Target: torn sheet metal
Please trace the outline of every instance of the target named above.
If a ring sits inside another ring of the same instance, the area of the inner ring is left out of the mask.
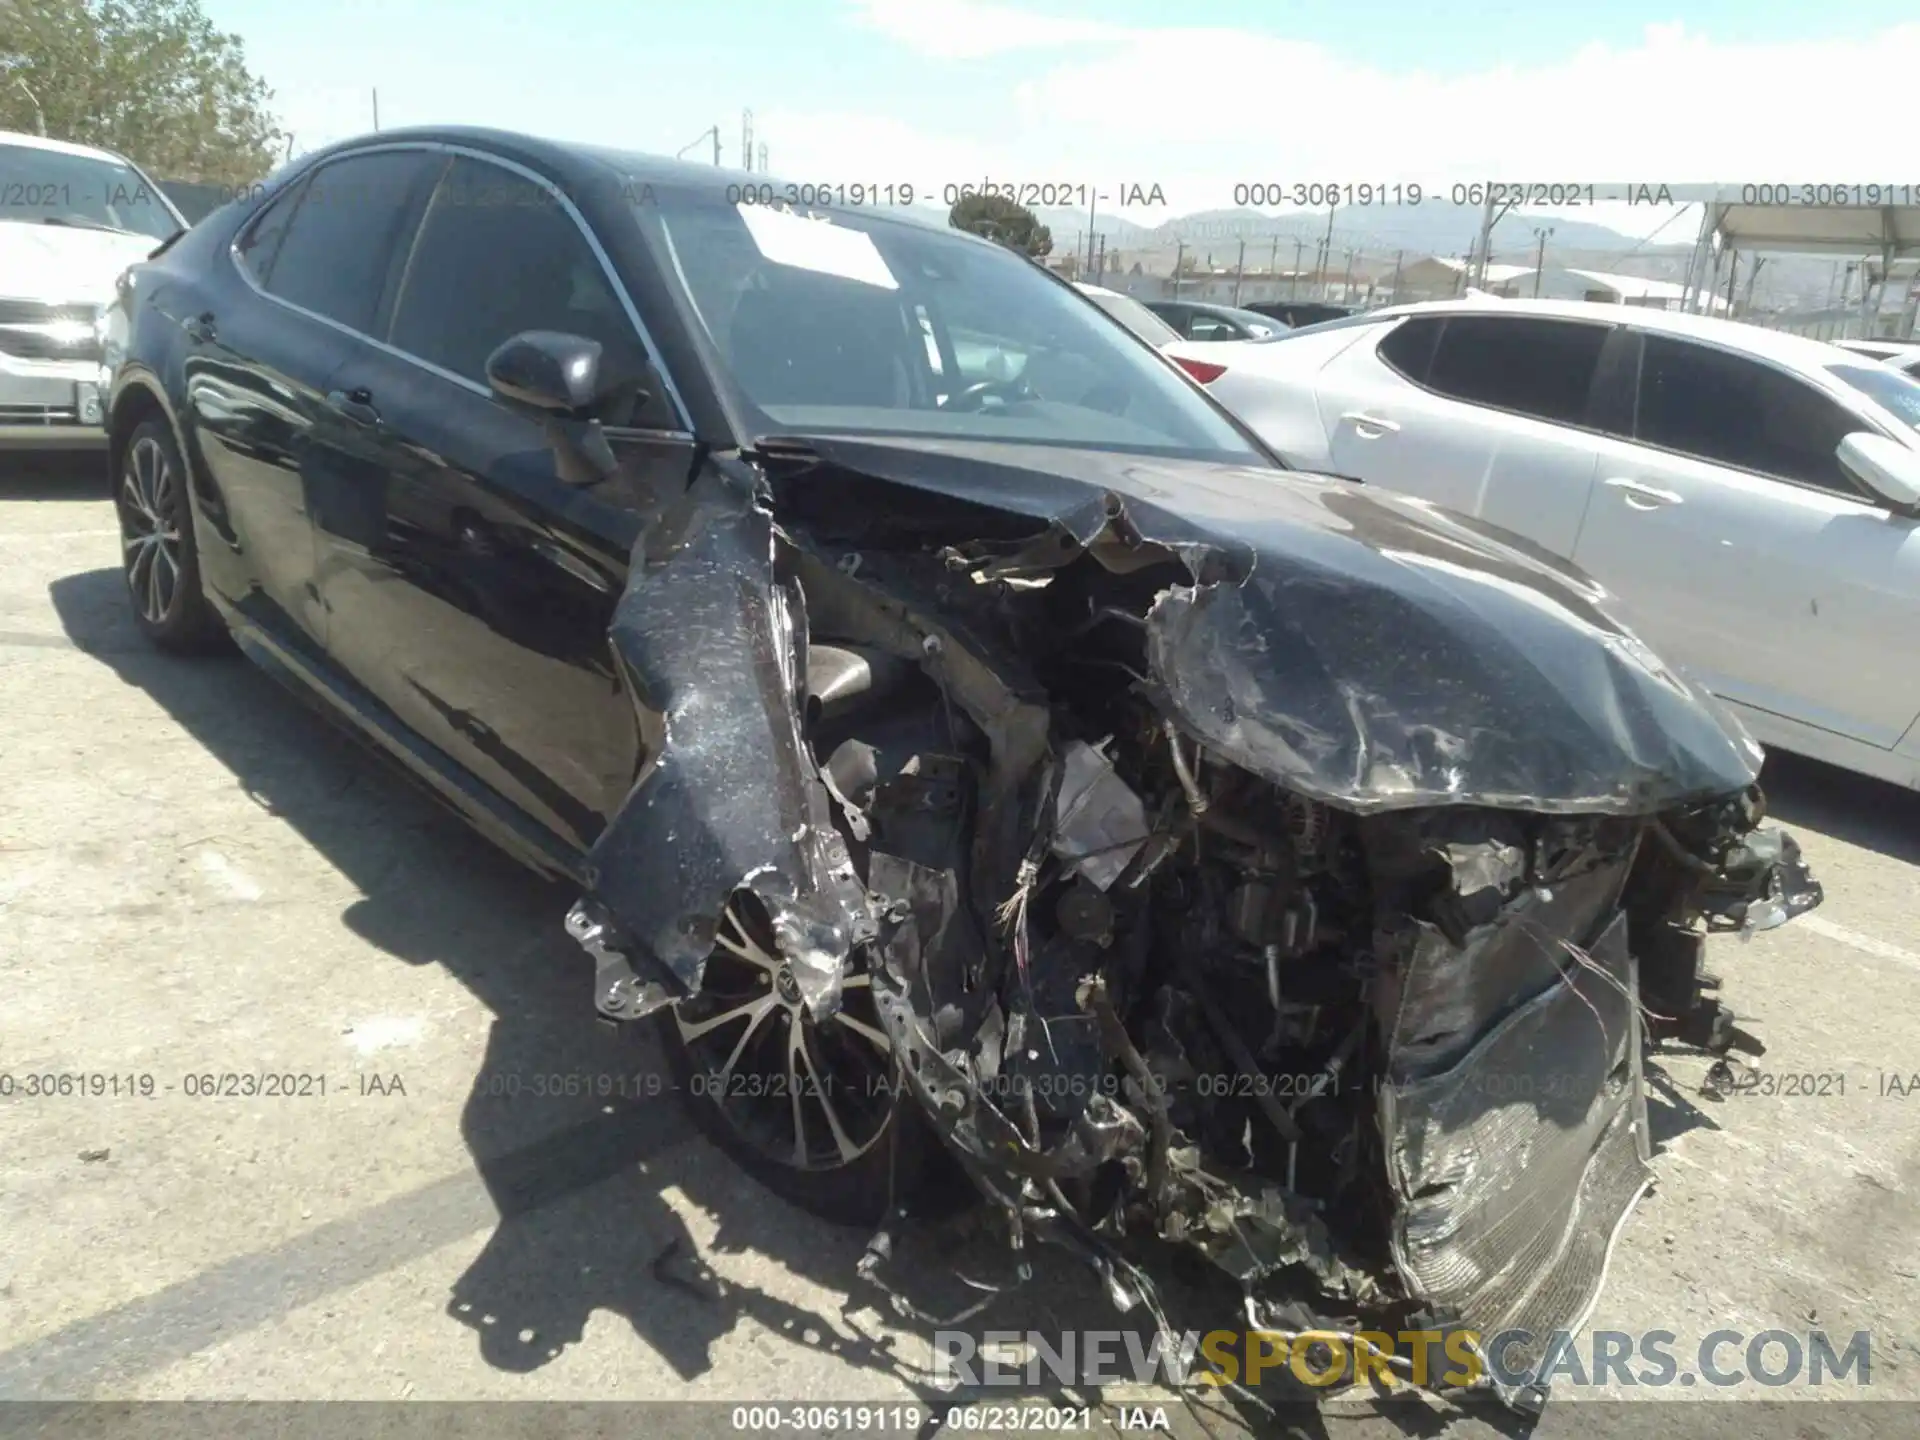
[[[1388,1083],[1380,1091],[1380,1122],[1397,1209],[1391,1233],[1394,1262],[1414,1295],[1487,1334],[1520,1329],[1539,1337],[1579,1328],[1599,1293],[1608,1254],[1627,1212],[1652,1180],[1643,1160],[1645,1099],[1637,1065],[1642,1040],[1625,914],[1617,914],[1588,948],[1564,945],[1554,932],[1505,925],[1497,937],[1550,954],[1554,979],[1495,1023],[1456,1062],[1434,1071],[1427,1052],[1406,1040],[1390,1054]],[[1422,955],[1465,976],[1468,966],[1429,946]],[[1530,1368],[1527,1356],[1511,1354],[1512,1370]]]
[[[750,466],[715,458],[637,546],[610,634],[649,742],[650,760],[627,799],[589,855],[591,889],[641,957],[651,958],[683,993],[698,989],[723,906],[743,886],[765,905],[780,952],[810,1007],[825,1012],[836,1007],[843,964],[853,946],[873,932],[866,895],[830,815],[828,797],[801,735],[805,614],[798,586],[775,575],[774,523]]]
[[[1787,831],[1772,828],[1752,831],[1730,850],[1707,889],[1705,904],[1712,928],[1737,930],[1744,940],[1759,932],[1774,929],[1823,903],[1824,889],[1812,875],[1795,840]]]
[[[1036,575],[1087,552],[1119,571],[1128,556],[1175,556],[1187,573],[1150,614],[1148,661],[1182,727],[1226,758],[1315,799],[1360,813],[1443,804],[1480,804],[1554,813],[1644,814],[1751,785],[1763,757],[1740,723],[1711,695],[1659,661],[1606,606],[1604,592],[1563,562],[1503,531],[1402,496],[1313,477],[1104,452],[904,437],[883,442],[809,439],[806,446],[823,460],[896,487],[889,511],[910,508],[908,491],[960,499],[1031,517],[1050,532],[1001,558],[980,560],[983,573]]]
[[[1117,775],[1107,758],[1085,742],[1074,742],[1064,751],[1064,773],[1057,800],[1052,853],[1065,862],[1069,872],[1083,875],[1102,892],[1110,888],[1136,856],[1151,834],[1145,808],[1137,794]]]
[[[1646,972],[1683,1014],[1698,998],[1699,919],[1750,929],[1819,897],[1794,847],[1757,833],[1756,748],[1710,699],[1648,655],[1582,577],[1469,521],[1335,482],[1049,447],[807,439],[764,457],[770,476],[717,459],[639,547],[612,639],[646,728],[651,762],[593,854],[592,905],[577,928],[612,983],[631,954],[682,990],[698,985],[719,910],[739,886],[758,894],[809,1001],[832,1005],[844,957],[865,942],[866,976],[902,1090],[1023,1243],[1056,1238],[1094,1263],[1120,1303],[1157,1307],[1150,1281],[1121,1254],[1132,1236],[1186,1244],[1234,1279],[1254,1321],[1282,1329],[1409,1311],[1482,1330],[1575,1327],[1592,1300],[1614,1231],[1647,1182],[1637,952],[1671,951]],[[1082,643],[1081,614],[1122,620]],[[1108,683],[1082,682],[1090,654]]]

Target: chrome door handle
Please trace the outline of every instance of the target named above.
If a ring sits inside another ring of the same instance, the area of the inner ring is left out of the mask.
[[[1390,419],[1361,411],[1344,413],[1341,418],[1352,423],[1361,431],[1369,430],[1380,433],[1398,433],[1401,427],[1398,423]]]
[[[1648,485],[1628,477],[1612,477],[1603,481],[1607,486],[1621,492],[1629,505],[1642,510],[1683,503],[1683,497],[1675,492]]]

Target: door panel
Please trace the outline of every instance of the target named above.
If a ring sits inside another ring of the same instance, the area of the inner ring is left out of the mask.
[[[1589,499],[1596,466],[1592,434],[1586,431],[1597,377],[1617,331],[1614,326],[1537,317],[1469,314],[1455,317],[1417,316],[1372,341],[1345,351],[1325,371],[1319,398],[1337,466],[1373,482],[1412,493],[1498,524],[1562,557],[1571,557]]]
[[[1483,411],[1476,417],[1488,436],[1490,454],[1468,511],[1536,542],[1558,556],[1572,558],[1598,466],[1596,437],[1582,431],[1495,411]]]
[[[691,442],[646,443],[612,437],[623,467],[618,477],[588,491],[562,482],[541,426],[442,376],[370,347],[337,377],[343,394],[361,393],[380,418],[364,431],[369,464],[316,515],[331,657],[410,726],[569,844],[589,846],[632,786],[640,755],[636,715],[613,665],[607,630],[625,583],[628,555],[656,495],[683,488],[692,464]]]
[[[308,509],[308,488],[335,440],[325,395],[329,378],[345,358],[350,342],[336,331],[237,286],[200,331],[208,339],[191,341],[183,364],[187,425],[194,429],[214,503],[224,535],[202,536],[207,578],[253,621],[270,626],[292,644],[304,639],[317,651],[324,642],[324,617],[315,583],[315,551]]]
[[[1333,471],[1396,491],[1426,499],[1468,514],[1476,513],[1495,452],[1495,438],[1473,409],[1422,390],[1387,365],[1376,352],[1379,336],[1371,336],[1343,350],[1319,375],[1315,390],[1321,423],[1327,435]]]
[[[186,319],[191,348],[184,368],[187,403],[230,540],[245,552],[245,593],[230,597],[254,622],[270,625],[288,642],[324,648],[327,619],[316,578],[316,550],[310,515],[316,494],[336,487],[364,461],[360,430],[328,399],[332,375],[374,327],[410,222],[443,159],[425,150],[397,148],[350,154],[324,162],[271,202],[238,236],[220,304]],[[216,585],[225,567],[216,563],[210,572]]]
[[[1599,481],[1574,559],[1620,597],[1636,629],[1662,654],[1687,666],[1718,695],[1883,748],[1894,746],[1920,713],[1920,674],[1906,642],[1920,622],[1920,526],[1854,498],[1770,479],[1621,440],[1599,440]]]

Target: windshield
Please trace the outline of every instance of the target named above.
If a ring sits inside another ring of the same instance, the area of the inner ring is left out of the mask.
[[[1124,294],[1083,289],[1081,293],[1140,339],[1157,348],[1182,338],[1179,332],[1141,303]]]
[[[1209,306],[1194,309],[1186,323],[1188,336],[1197,341],[1238,341],[1246,343],[1266,343],[1290,333],[1288,325],[1266,315],[1232,306]]]
[[[1107,319],[1072,288],[1011,251],[903,220],[845,211],[798,213],[784,208],[729,203],[720,187],[653,187],[632,212],[658,245],[750,412],[745,421],[761,434],[852,433],[916,435],[1107,449],[1268,465],[1270,461],[1169,364]]]
[[[150,182],[127,164],[109,159],[24,146],[0,145],[0,221],[49,224],[135,233],[163,241],[181,227]]]
[[[1864,394],[1916,430],[1920,430],[1920,383],[1887,366],[1844,365],[1828,366],[1833,374]]]

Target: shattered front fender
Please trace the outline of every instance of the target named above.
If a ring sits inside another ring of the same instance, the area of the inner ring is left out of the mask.
[[[808,1005],[823,1013],[836,1008],[844,960],[873,933],[865,893],[837,829],[801,729],[807,625],[801,588],[779,572],[776,530],[758,472],[737,459],[716,456],[706,462],[687,491],[639,540],[611,629],[612,646],[639,714],[648,759],[628,797],[588,856],[589,892],[614,922],[611,948],[645,966],[676,996],[698,990],[722,912],[737,891],[749,891],[764,908],[780,952]]]

